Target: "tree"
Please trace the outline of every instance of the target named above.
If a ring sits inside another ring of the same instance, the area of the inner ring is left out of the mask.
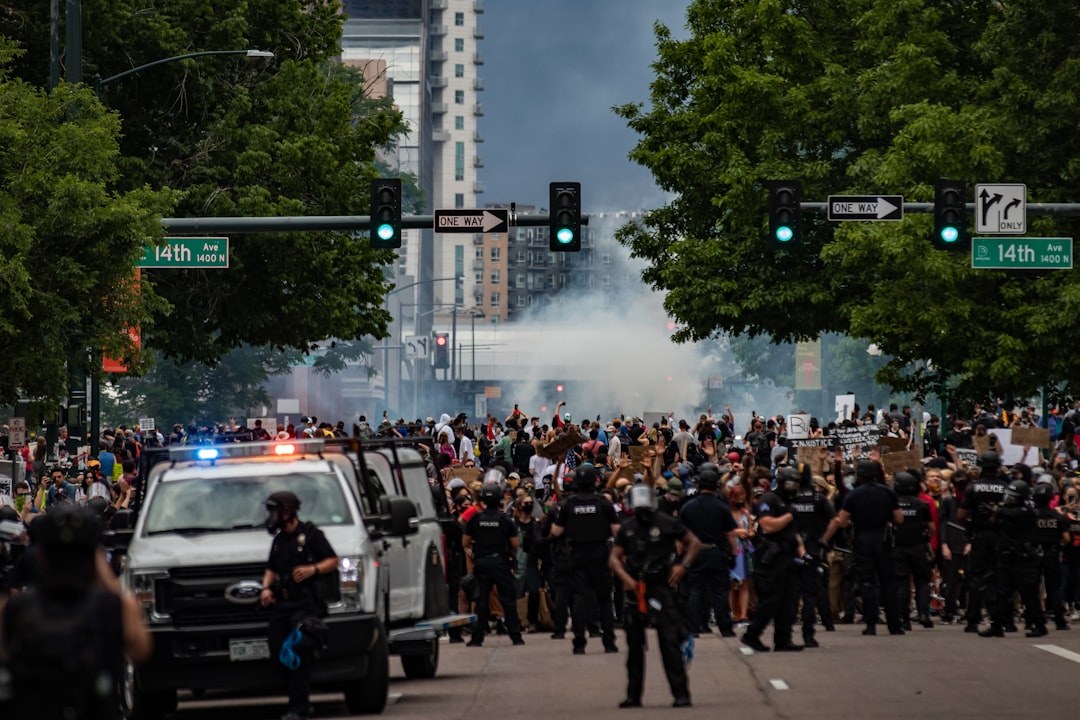
[[[0,404],[10,404],[20,397],[59,400],[66,394],[71,370],[90,370],[91,361],[100,364],[102,350],[114,357],[125,357],[137,368],[138,354],[121,330],[148,325],[153,312],[163,309],[163,304],[150,285],[135,291],[134,264],[148,242],[162,237],[161,215],[170,212],[177,194],[168,190],[155,191],[137,186],[118,191],[119,118],[96,102],[90,89],[64,85],[50,94],[10,75],[11,61],[22,53],[13,42],[0,36],[0,181],[0,367]]]
[[[84,0],[84,74],[109,76],[154,60],[200,50],[258,48],[276,53],[272,60],[237,57],[208,57],[169,63],[103,87],[102,101],[123,119],[122,187],[178,188],[184,192],[175,216],[367,215],[369,179],[376,176],[375,153],[407,129],[388,98],[371,98],[359,73],[336,62],[344,17],[337,2],[304,4],[265,0],[221,4],[207,0],[168,0],[149,7],[131,0]],[[386,336],[389,317],[380,303],[391,286],[382,270],[395,254],[371,250],[365,238],[341,232],[281,233],[231,237],[229,270],[159,270],[144,272],[144,284],[167,302],[144,328],[145,343],[167,357],[211,363],[243,343],[307,350],[311,344],[332,337],[348,340]],[[5,25],[31,49],[17,71],[30,82],[46,83],[48,2],[14,1]]]
[[[648,263],[642,279],[666,294],[665,309],[681,323],[676,340],[699,340],[720,331],[790,341],[838,331],[876,343],[891,359],[878,377],[898,389],[949,394],[954,399],[1031,395],[1047,382],[1074,389],[1080,378],[1066,341],[1080,302],[1080,281],[1071,274],[972,270],[966,254],[934,251],[929,242],[931,219],[923,214],[897,223],[826,223],[820,215],[803,214],[803,243],[787,251],[766,251],[765,180],[791,177],[803,179],[803,201],[824,199],[828,194],[902,193],[908,201],[931,201],[936,178],[1025,181],[1032,201],[1069,201],[1080,172],[1080,136],[1074,130],[1080,103],[1072,28],[1080,15],[1079,3],[846,0],[697,0],[688,8],[689,39],[676,41],[666,27],[656,26],[658,54],[649,108],[627,104],[615,109],[641,137],[630,157],[652,171],[660,187],[678,195],[670,204],[619,230],[618,239]],[[1032,221],[1034,236],[1073,236],[1077,222],[1067,218],[1039,218]]]

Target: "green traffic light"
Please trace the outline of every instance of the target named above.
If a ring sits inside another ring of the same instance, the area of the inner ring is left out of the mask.
[[[556,237],[559,243],[564,245],[572,243],[574,238],[574,234],[572,230],[568,228],[562,228],[558,230]]]
[[[947,243],[951,243],[956,242],[959,236],[959,232],[956,227],[946,226],[941,229],[940,234],[942,240]]]
[[[379,225],[376,232],[378,237],[382,240],[386,241],[392,239],[394,235],[394,231],[393,226],[387,223]]]
[[[776,228],[776,238],[781,242],[789,242],[793,237],[794,233],[791,227],[785,225],[781,225]]]

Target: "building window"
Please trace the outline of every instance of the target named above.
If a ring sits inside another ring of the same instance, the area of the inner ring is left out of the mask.
[[[464,277],[464,246],[459,245],[454,247],[454,273],[455,277]],[[464,287],[455,287],[455,304],[462,303],[464,299]]]
[[[483,284],[483,271],[476,271],[474,274],[474,284],[479,286]]]
[[[501,280],[500,271],[497,269],[491,271],[490,276],[490,283],[494,285],[499,284]]]
[[[454,121],[454,126],[455,130],[464,130],[464,116],[455,116]]]
[[[601,254],[601,263],[605,265],[611,264],[612,260],[611,254],[606,253]]]
[[[454,95],[455,101],[454,99],[455,104],[464,104],[465,100],[465,91],[460,89],[455,91]]]
[[[526,251],[518,251],[516,260],[516,264],[521,265],[525,264],[527,261],[527,255]]]
[[[500,257],[500,247],[491,247],[491,261],[495,262],[499,261]]]
[[[501,300],[499,292],[492,292],[490,298],[490,307],[495,308],[500,307],[500,300]]]
[[[474,257],[479,260],[483,260],[484,256],[483,247],[477,246],[474,249]]]
[[[454,22],[455,26],[464,26],[465,16],[463,12],[455,12],[454,17]]]
[[[490,236],[492,242],[499,242],[501,238],[500,234],[498,233],[492,233]]]
[[[517,297],[517,307],[526,307],[529,302],[529,296],[524,294]]]
[[[454,50],[457,52],[464,52],[464,38],[455,38],[454,45]]]
[[[454,208],[464,208],[465,198],[463,193],[455,193],[454,198]]]
[[[454,68],[455,78],[463,78],[465,74],[465,66],[462,64],[455,64]]]
[[[465,173],[465,142],[455,142],[455,181],[463,181]]]

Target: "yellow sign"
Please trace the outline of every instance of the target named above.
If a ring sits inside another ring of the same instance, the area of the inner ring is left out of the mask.
[[[795,353],[795,390],[820,390],[822,386],[822,364],[821,343],[820,339],[807,342],[797,342]]]
[[[501,386],[485,386],[484,391],[484,396],[488,398],[501,398]]]

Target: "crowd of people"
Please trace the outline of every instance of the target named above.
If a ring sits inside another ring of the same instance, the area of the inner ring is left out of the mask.
[[[505,632],[518,645],[529,634],[544,632],[559,640],[572,630],[574,654],[585,653],[589,637],[599,637],[606,652],[618,652],[614,629],[624,627],[631,647],[627,707],[640,705],[643,626],[658,627],[665,667],[677,705],[690,704],[686,678],[673,659],[692,656],[693,638],[715,630],[760,652],[817,648],[816,631],[858,621],[872,635],[883,618],[891,635],[955,622],[984,637],[1000,637],[1023,626],[1031,638],[1067,628],[1080,617],[1080,455],[1076,441],[1078,407],[1054,409],[1044,421],[1032,409],[976,408],[973,416],[915,419],[909,407],[860,411],[828,424],[811,419],[807,436],[817,441],[809,453],[789,436],[786,416],[752,416],[740,429],[731,408],[685,420],[669,415],[648,424],[634,416],[573,420],[561,402],[551,417],[531,416],[516,405],[506,417],[471,422],[465,413],[409,422],[385,416],[374,426],[362,415],[350,430],[304,416],[297,425],[239,427],[232,421],[208,429],[175,425],[169,434],[122,426],[104,435],[95,458],[65,458],[62,450],[51,455],[43,437],[21,454],[29,479],[18,483],[13,497],[0,498],[0,519],[24,520],[67,504],[91,504],[102,516],[139,506],[141,453],[153,446],[348,436],[413,440],[423,455],[437,503],[458,529],[448,534],[448,589],[454,609],[479,613],[469,644],[481,645],[489,632]],[[1022,460],[1007,467],[995,429],[1047,427],[1050,442],[1043,448],[1023,447]],[[874,427],[881,442],[852,447],[830,442],[848,429]],[[922,448],[903,468],[886,461],[889,451]],[[771,623],[774,644],[763,641]],[[456,629],[451,641],[466,642]]]

